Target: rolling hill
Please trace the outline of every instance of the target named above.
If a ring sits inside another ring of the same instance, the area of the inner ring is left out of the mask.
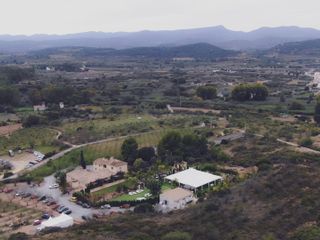
[[[285,43],[277,46],[269,50],[268,53],[278,54],[295,55],[299,55],[316,56],[320,56],[320,39],[315,39],[317,40],[312,40],[299,42],[295,42]]]

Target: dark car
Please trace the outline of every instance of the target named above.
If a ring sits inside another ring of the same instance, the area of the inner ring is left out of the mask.
[[[65,207],[61,209],[57,212],[62,213],[69,210],[69,208]]]
[[[42,217],[42,219],[49,219],[50,217],[50,215],[46,213],[47,214],[43,214]]]
[[[89,204],[85,203],[84,202],[82,206],[85,208],[91,208],[91,206]]]
[[[72,211],[70,210],[66,210],[68,211],[63,212],[68,215],[72,213]]]
[[[46,196],[44,195],[40,197],[39,196],[38,201],[42,201],[46,199]]]
[[[58,210],[58,212],[64,208],[66,207],[62,205],[60,205],[56,210],[57,212]]]

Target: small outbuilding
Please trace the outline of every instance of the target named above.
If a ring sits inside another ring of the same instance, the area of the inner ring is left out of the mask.
[[[195,199],[193,195],[193,192],[182,188],[177,187],[179,188],[172,189],[165,191],[161,194],[160,195],[160,199],[159,204],[161,208],[159,209],[163,212],[166,212],[185,208],[188,204],[192,203]]]
[[[63,213],[60,216],[52,218],[51,216],[47,221],[42,222],[40,226],[36,229],[39,231],[43,230],[43,229],[52,227],[65,228],[72,226],[74,223],[74,219],[70,216]]]
[[[170,182],[174,182],[178,183],[180,187],[187,189],[196,191],[197,189],[202,188],[205,186],[210,186],[210,184],[215,184],[223,180],[224,179],[220,176],[216,175],[210,173],[197,170],[193,168],[190,168],[183,171],[165,177],[165,181],[166,180]]]

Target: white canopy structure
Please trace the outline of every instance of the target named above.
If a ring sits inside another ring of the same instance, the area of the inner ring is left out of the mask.
[[[203,186],[220,181],[223,179],[221,176],[213,175],[213,174],[197,170],[193,168],[189,168],[189,169],[170,175],[164,178],[167,180],[174,182],[174,181],[179,183],[179,185],[183,185],[185,188],[194,190]]]
[[[56,227],[65,228],[72,226],[74,223],[74,221],[72,217],[67,215],[63,213],[60,216],[52,218],[51,217],[46,221],[42,222],[40,226],[36,229],[40,231],[46,228],[52,227]]]

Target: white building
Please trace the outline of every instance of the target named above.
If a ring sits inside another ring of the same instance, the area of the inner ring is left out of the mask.
[[[212,184],[218,183],[224,179],[220,176],[214,175],[213,174],[197,170],[193,168],[189,168],[189,169],[170,175],[166,177],[165,176],[165,180],[172,182],[176,182],[182,187],[186,189],[194,190],[195,192],[198,188],[202,188],[205,186],[209,186]]]
[[[182,188],[174,188],[176,189],[171,189],[163,192],[160,196],[160,200],[159,204],[161,212],[166,212],[185,208],[188,204],[192,203],[195,199],[193,195],[193,192]]]
[[[66,228],[72,226],[74,223],[74,221],[72,217],[67,215],[63,213],[60,216],[52,218],[51,216],[47,221],[43,221],[39,227],[38,226],[37,230],[40,231],[46,228],[53,227]]]
[[[45,103],[40,104],[42,105],[35,105],[33,106],[34,112],[43,111],[45,111],[47,108],[45,104]]]

